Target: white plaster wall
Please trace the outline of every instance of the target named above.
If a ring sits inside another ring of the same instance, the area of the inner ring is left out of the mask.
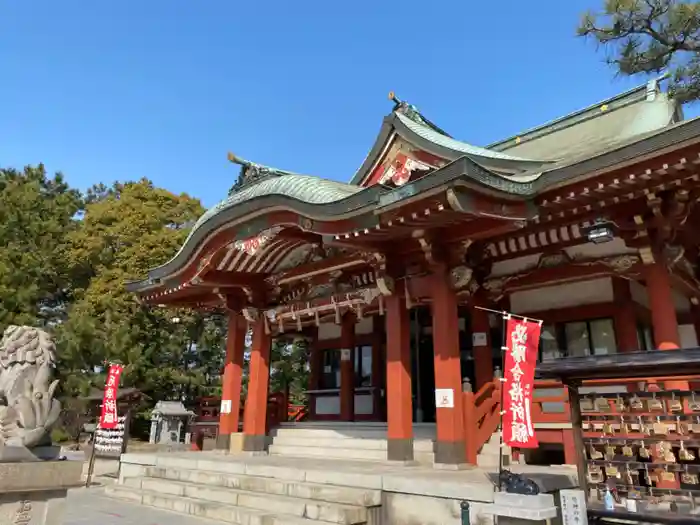
[[[633,301],[648,308],[651,307],[649,296],[647,292],[646,286],[636,281],[630,281],[630,290]],[[672,293],[673,300],[676,312],[681,313],[689,312],[691,307],[689,299],[675,289]]]
[[[647,292],[645,286],[636,281],[630,281],[630,289],[632,300],[637,303],[648,308],[649,308],[650,304]]]
[[[318,339],[323,340],[341,338],[341,327],[339,324],[331,323],[324,323],[319,326],[318,333]],[[369,334],[373,332],[373,321],[372,317],[364,317],[358,321],[355,326],[355,334]]]
[[[510,298],[511,312],[516,313],[525,313],[556,309],[613,301],[612,279],[607,277],[603,278],[564,284],[529,290],[514,292]]]
[[[698,340],[694,325],[689,324],[679,326],[680,343],[681,348],[690,348],[698,346]]]
[[[674,304],[675,306],[676,312],[681,312],[685,313],[690,311],[690,303],[689,299],[679,292],[674,289],[672,292]]]

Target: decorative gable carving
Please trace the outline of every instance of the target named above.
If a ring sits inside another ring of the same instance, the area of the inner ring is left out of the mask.
[[[397,187],[402,186],[410,181],[445,165],[447,161],[415,148],[399,137],[394,140],[391,146],[374,169],[364,186],[370,186],[378,183]]]

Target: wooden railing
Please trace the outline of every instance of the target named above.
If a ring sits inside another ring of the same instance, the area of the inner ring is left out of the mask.
[[[288,407],[287,416],[287,421],[299,422],[303,421],[307,418],[308,414],[308,408],[304,405],[294,405],[290,404]]]
[[[470,384],[466,382],[464,386],[464,419],[466,434],[466,459],[469,464],[476,464],[478,452],[496,430],[500,420],[501,381],[496,377],[493,381],[487,383],[476,393],[472,393]]]
[[[501,381],[497,377],[487,383],[477,392],[473,394],[469,382],[465,382],[463,395],[464,401],[464,419],[466,439],[466,458],[468,464],[476,464],[479,451],[498,428],[500,422],[501,398]],[[535,384],[535,394],[533,398],[532,417],[534,425],[545,423],[559,423],[564,424],[570,422],[570,410],[566,388],[558,381],[541,381],[537,380]]]
[[[535,425],[539,423],[570,423],[570,408],[568,400],[568,393],[566,387],[558,381],[554,380],[535,380],[535,390],[532,402],[532,420]]]

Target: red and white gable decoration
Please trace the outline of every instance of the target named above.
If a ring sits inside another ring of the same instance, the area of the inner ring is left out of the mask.
[[[375,166],[370,175],[362,184],[362,186],[370,186],[378,183],[386,185],[401,186],[420,175],[446,165],[445,160],[420,150],[415,149],[400,139],[393,144]]]
[[[387,184],[392,183],[396,186],[402,186],[410,180],[411,176],[414,171],[428,171],[435,168],[428,164],[411,158],[403,154],[398,154],[393,162],[385,169],[378,182],[381,184]]]

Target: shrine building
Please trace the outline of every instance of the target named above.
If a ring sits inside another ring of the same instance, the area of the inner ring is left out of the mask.
[[[497,426],[499,375],[503,329],[498,312],[505,311],[543,320],[540,359],[696,346],[700,318],[698,269],[700,216],[700,119],[684,120],[681,106],[654,81],[482,148],[452,137],[412,105],[391,95],[393,106],[367,156],[347,183],[272,168],[228,154],[241,171],[228,196],[199,219],[174,258],[127,287],[148,305],[226,311],[228,318],[227,352],[217,446],[227,449],[243,412],[243,449],[256,452],[268,448],[268,398],[271,342],[273,338],[303,336],[309,343],[308,421],[386,423],[386,459],[407,461],[419,454],[413,440],[427,428],[431,429],[435,464],[471,464]],[[565,419],[542,417],[537,428],[539,439],[571,446]],[[241,411],[242,368],[247,330],[252,329],[247,397]]]

